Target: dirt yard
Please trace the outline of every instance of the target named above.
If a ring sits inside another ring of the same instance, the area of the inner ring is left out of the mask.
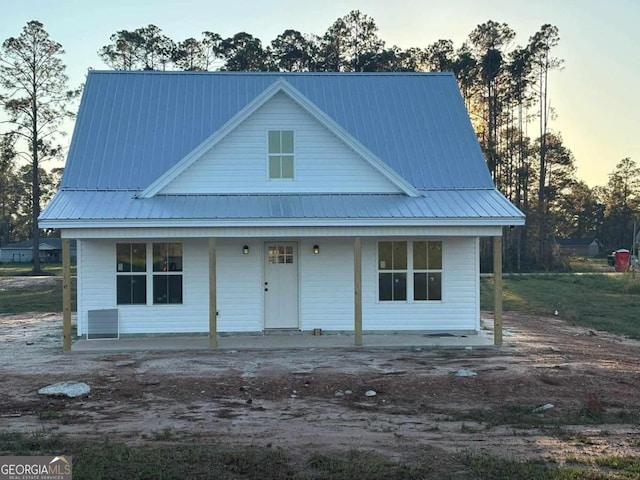
[[[451,455],[467,450],[515,459],[545,459],[563,463],[568,457],[586,458],[598,455],[640,455],[640,343],[569,325],[558,317],[546,318],[510,313],[505,314],[505,346],[501,349],[323,349],[272,351],[223,351],[86,355],[62,354],[60,348],[61,314],[0,315],[0,431],[50,430],[89,440],[106,436],[134,445],[157,440],[283,447],[292,457],[301,459],[313,451],[336,452],[357,449],[409,461],[431,451],[446,464]],[[81,380],[91,385],[90,395],[76,399],[49,398],[37,394],[38,388],[63,380]],[[456,377],[458,369],[471,369],[477,376]],[[531,410],[549,402],[553,407],[536,414]],[[371,389],[376,396],[364,396]]]

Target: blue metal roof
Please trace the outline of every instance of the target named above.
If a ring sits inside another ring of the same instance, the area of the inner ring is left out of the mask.
[[[273,224],[320,225],[343,224],[364,225],[383,224],[421,225],[512,225],[524,223],[524,215],[495,189],[453,75],[440,73],[242,73],[184,72],[89,72],[60,189],[39,218],[41,227],[59,228],[128,225],[226,225]],[[306,100],[359,144],[416,189],[416,196],[402,194],[292,195],[142,195],[182,164],[197,147],[236,119],[278,82],[287,82],[295,96]]]
[[[494,188],[453,74],[444,73],[305,73],[151,72],[90,71],[85,86],[62,182],[62,189],[144,189],[210,136],[278,79],[284,79],[360,143],[416,188]]]
[[[268,195],[160,195],[150,198],[136,198],[133,191],[69,191],[55,197],[40,218],[40,223],[46,227],[51,222],[65,222],[84,221],[98,224],[109,221],[142,220],[161,221],[164,226],[169,220],[174,225],[195,220],[202,226],[209,220],[213,224],[230,220],[240,221],[263,220],[300,220],[303,224],[308,220],[348,219],[355,220],[410,220],[421,226],[432,220],[465,220],[474,225],[487,224],[520,224],[524,222],[523,214],[494,189],[473,190],[444,190],[428,191],[421,197],[410,197],[402,194]]]

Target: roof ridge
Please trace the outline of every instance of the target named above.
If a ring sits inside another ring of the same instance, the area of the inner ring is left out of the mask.
[[[260,71],[170,71],[148,70],[104,70],[90,69],[87,73],[94,74],[139,75],[180,75],[185,76],[189,75],[252,76],[345,76],[353,77],[360,76],[372,77],[389,76],[418,76],[422,77],[433,76],[452,76],[454,72],[441,72],[437,71],[425,72],[413,71],[403,72],[399,71],[387,72],[330,72],[326,71],[320,72],[316,71],[300,72]]]

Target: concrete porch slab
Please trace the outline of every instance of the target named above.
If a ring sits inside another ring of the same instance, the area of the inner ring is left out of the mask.
[[[438,335],[414,333],[408,334],[397,333],[381,334],[364,334],[362,347],[355,347],[353,334],[332,334],[314,335],[310,332],[255,334],[227,334],[218,336],[218,348],[212,349],[208,344],[207,335],[179,336],[173,335],[159,336],[129,337],[117,339],[79,339],[72,344],[71,353],[102,353],[156,351],[229,350],[276,350],[322,348],[464,348],[485,348],[494,346],[492,332],[481,331],[478,335]]]

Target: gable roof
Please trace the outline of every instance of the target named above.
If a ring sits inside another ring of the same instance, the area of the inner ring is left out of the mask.
[[[344,132],[354,146],[359,144],[372,162],[388,167],[387,173],[418,189],[469,188],[494,188],[453,74],[446,73],[402,73],[154,72],[89,71],[61,185],[62,190],[131,190],[152,192],[150,186],[186,158],[254,102],[271,89],[285,90],[339,132]]]
[[[144,190],[139,196],[143,198],[148,198],[153,196],[183,172],[239,125],[277,94],[282,93],[286,95],[332,133],[343,141],[361,156],[365,161],[402,191],[411,196],[420,196],[416,189],[387,165],[364,147],[347,132],[294,88],[285,80],[281,77],[265,90],[231,118],[221,127]]]
[[[41,228],[105,228],[117,226],[164,226],[390,225],[435,226],[524,225],[524,215],[495,189],[453,74],[442,73],[358,73],[154,72],[90,71],[85,86],[61,186],[38,219]],[[285,94],[399,188],[400,194],[161,194],[162,189],[266,101],[280,93]]]

